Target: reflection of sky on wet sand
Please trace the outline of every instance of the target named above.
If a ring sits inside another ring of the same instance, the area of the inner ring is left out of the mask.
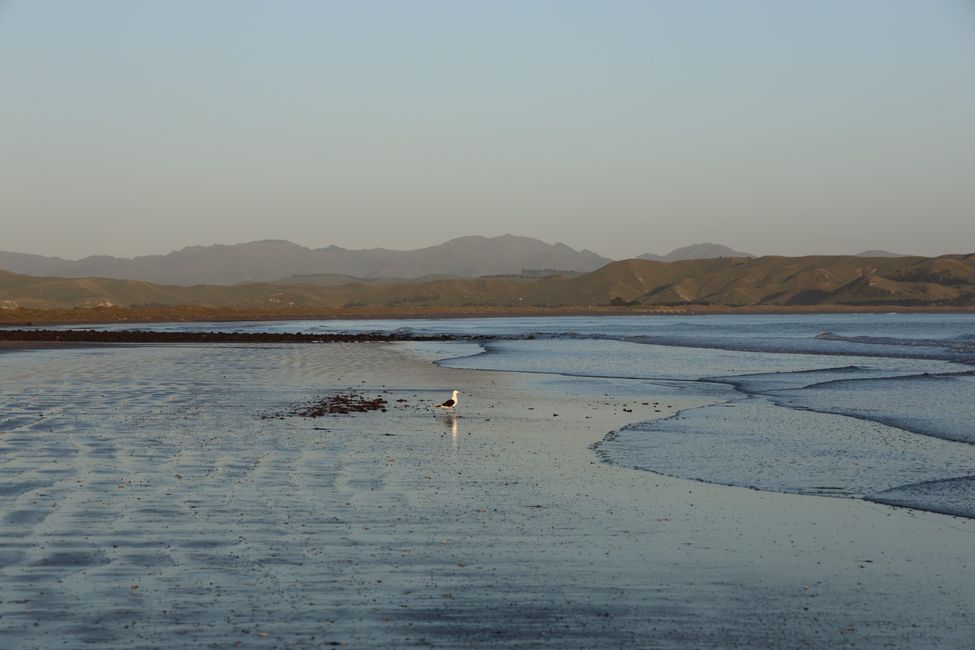
[[[715,396],[681,397],[686,389],[643,382],[453,371],[414,361],[385,345],[325,346],[161,346],[47,350],[0,355],[2,465],[0,474],[0,647],[256,647],[263,643],[299,648],[345,643],[351,647],[431,646],[464,647],[488,638],[494,647],[630,647],[636,639],[660,639],[689,647],[712,647],[719,633],[741,647],[829,647],[853,617],[862,646],[968,647],[972,583],[958,567],[971,562],[969,523],[892,514],[872,504],[756,493],[684,482],[599,463],[589,444],[660,402],[683,410]],[[366,396],[387,390],[390,410],[319,419],[260,417],[353,385]],[[469,396],[456,415],[435,409],[453,383]]]
[[[321,633],[310,615],[296,625],[293,604],[285,605],[281,593],[302,593],[321,607],[329,602],[322,585],[342,579],[333,563],[309,563],[325,547],[336,553],[347,546],[329,531],[347,532],[359,506],[384,485],[377,457],[386,451],[358,433],[380,421],[378,413],[320,420],[261,416],[318,396],[331,376],[362,376],[379,349],[200,346],[148,346],[105,349],[44,350],[5,356],[0,367],[2,470],[0,474],[0,594],[0,647],[50,647],[69,638],[68,645],[123,647],[131,620],[136,618],[154,640],[174,637],[173,630],[208,617],[228,620],[227,627],[209,630],[199,643],[225,643],[224,635],[252,620],[246,604],[255,592],[290,584],[264,603],[269,628],[285,620],[302,634]],[[103,624],[103,612],[125,609],[132,617]],[[263,573],[254,567],[271,563],[274,567]]]

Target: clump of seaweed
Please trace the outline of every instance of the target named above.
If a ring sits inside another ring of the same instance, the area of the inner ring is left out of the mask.
[[[304,417],[321,417],[325,415],[340,415],[373,411],[386,411],[387,401],[381,397],[369,399],[357,394],[337,394],[325,397],[317,401],[299,408],[294,411],[293,415]]]
[[[330,415],[345,415],[375,411],[387,412],[387,402],[383,397],[367,398],[359,394],[349,393],[339,393],[325,396],[310,403],[304,404],[282,412],[260,414],[261,419],[280,419],[286,417],[304,417],[315,418]]]

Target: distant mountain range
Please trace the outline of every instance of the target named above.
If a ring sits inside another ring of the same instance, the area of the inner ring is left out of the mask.
[[[520,274],[523,270],[540,269],[585,272],[592,271],[612,261],[588,250],[577,251],[561,243],[549,244],[533,238],[505,235],[491,238],[477,236],[461,237],[436,246],[405,251],[378,248],[351,250],[333,246],[313,250],[288,241],[266,240],[234,245],[193,246],[163,255],[142,256],[129,259],[106,256],[92,256],[77,261],[18,253],[0,252],[0,269],[37,276],[94,277],[136,280],[174,285],[221,284],[273,281],[292,276],[337,275],[360,279],[393,278],[415,278],[433,275],[467,277],[489,275]]]
[[[676,261],[698,259],[710,259],[726,257],[736,257],[751,258],[756,256],[749,253],[741,252],[724,245],[709,243],[700,243],[676,249],[665,255],[661,256],[650,253],[641,254],[637,259],[643,259],[665,261]]]
[[[554,276],[538,279],[503,277],[445,278],[416,281],[350,282],[330,285],[253,283],[228,286],[202,285],[186,287],[110,279],[40,278],[0,271],[0,310],[113,306],[151,306],[178,305],[264,309],[298,308],[323,310],[353,307],[423,310],[429,308],[499,307],[678,306],[704,305],[733,307],[850,306],[975,306],[975,253],[967,255],[947,255],[934,258],[831,256],[742,258],[734,257],[668,262],[636,259],[611,263],[587,274],[572,277]]]
[[[593,271],[613,261],[588,250],[577,251],[562,243],[550,244],[533,238],[506,235],[492,238],[478,236],[461,237],[436,246],[404,251],[379,248],[352,250],[334,246],[312,249],[284,240],[267,240],[231,245],[191,246],[167,254],[124,258],[98,255],[75,260],[12,252],[0,252],[0,269],[33,276],[95,277],[143,281],[171,285],[219,284],[224,285],[250,282],[307,283],[327,285],[357,280],[400,279],[518,275],[541,276],[562,273],[575,274]],[[645,254],[641,258],[667,261],[724,257],[753,257],[721,245],[704,243],[678,249],[664,256]]]
[[[884,250],[866,250],[857,254],[857,256],[862,257],[907,257],[907,255],[892,252]]]

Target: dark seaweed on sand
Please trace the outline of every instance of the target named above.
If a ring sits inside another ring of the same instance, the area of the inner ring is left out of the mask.
[[[386,412],[387,401],[382,396],[369,399],[357,394],[347,393],[340,393],[323,397],[310,403],[297,406],[283,412],[261,415],[261,419],[279,419],[285,417],[306,417],[313,418],[328,415],[344,415],[374,411]]]

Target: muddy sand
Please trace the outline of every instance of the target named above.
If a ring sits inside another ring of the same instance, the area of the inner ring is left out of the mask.
[[[411,343],[335,343],[326,345],[187,344],[0,351],[0,646],[7,648],[357,647],[664,648],[739,647],[971,648],[975,643],[975,521],[856,501],[766,493],[669,478],[602,462],[593,444],[628,422],[668,415],[691,404],[649,383],[643,396],[615,397],[612,379],[597,397],[571,378],[438,368]],[[384,402],[382,409],[306,418],[297,412],[334,394]],[[435,409],[454,387],[462,391],[455,415]],[[642,403],[655,400],[672,406],[658,414]]]

